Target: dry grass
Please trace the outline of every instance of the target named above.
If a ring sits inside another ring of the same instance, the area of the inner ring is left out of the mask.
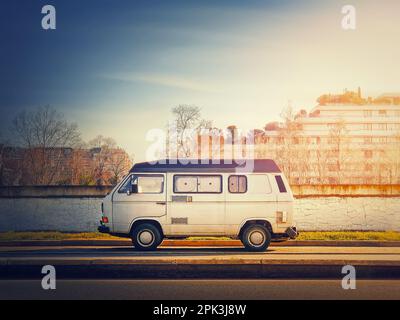
[[[327,232],[301,232],[297,240],[368,240],[391,241],[400,241],[400,232],[391,231],[381,232],[344,231],[331,231]],[[96,232],[84,233],[74,233],[52,232],[5,232],[0,234],[0,241],[25,240],[97,240],[120,239],[122,238],[114,237],[109,235]],[[229,240],[229,238],[205,237],[191,237],[190,240]]]
[[[114,237],[109,235],[96,232],[80,233],[75,233],[53,232],[49,232],[8,232],[0,233],[0,241],[21,240],[93,240],[97,239],[101,240],[114,239],[119,239],[121,238]]]
[[[362,240],[368,240],[391,241],[400,241],[400,232],[390,231],[381,232],[369,231],[335,231],[335,232],[332,231],[328,232],[301,232],[297,240]]]

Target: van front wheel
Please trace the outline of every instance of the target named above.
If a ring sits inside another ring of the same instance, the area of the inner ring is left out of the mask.
[[[242,235],[241,240],[243,244],[247,250],[255,252],[259,252],[266,251],[270,243],[271,239],[271,234],[267,228],[261,225],[254,224],[256,225],[250,225],[244,230]]]
[[[162,239],[160,232],[157,227],[152,224],[144,223],[135,227],[132,232],[132,242],[136,250],[146,251],[155,250],[160,243],[161,243]]]

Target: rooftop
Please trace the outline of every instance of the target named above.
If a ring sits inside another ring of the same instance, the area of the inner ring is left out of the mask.
[[[281,171],[275,162],[270,159],[239,159],[235,160],[227,159],[223,160],[216,159],[212,160],[204,159],[165,159],[152,162],[144,162],[135,164],[129,172],[207,172],[217,173],[228,172],[236,172],[236,170],[242,170],[247,172],[262,173],[280,173]],[[216,161],[220,163],[212,163]]]

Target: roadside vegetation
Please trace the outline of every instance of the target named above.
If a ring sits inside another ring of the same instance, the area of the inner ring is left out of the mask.
[[[336,232],[301,232],[297,240],[357,240],[361,241],[364,240],[393,241],[400,241],[400,232],[390,231],[383,232],[367,231],[340,231]]]
[[[47,231],[45,232],[8,232],[0,233],[0,241],[25,240],[96,240],[117,239],[121,238],[114,237],[109,235],[96,232],[78,233],[70,233]]]
[[[327,232],[301,232],[297,240],[357,240],[361,241],[365,240],[389,241],[400,241],[400,232],[391,231],[381,232],[370,231],[366,232],[358,231],[331,231]],[[97,232],[79,233],[47,232],[5,232],[0,234],[0,241],[25,240],[105,240],[112,239],[117,240],[121,238],[111,236],[106,234],[102,234]],[[228,240],[228,238],[202,237],[191,237],[190,240]]]

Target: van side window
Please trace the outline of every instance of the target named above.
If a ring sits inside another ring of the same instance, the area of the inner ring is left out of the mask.
[[[287,192],[286,187],[281,176],[275,176],[275,179],[277,183],[280,193],[285,193]]]
[[[246,193],[247,191],[247,177],[245,176],[233,175],[228,177],[228,188],[230,193]]]
[[[163,193],[164,178],[163,176],[137,176],[138,193]]]
[[[202,193],[219,193],[222,191],[221,188],[221,177],[219,176],[198,176],[197,181],[198,179],[198,188],[197,192]]]
[[[137,185],[137,194],[154,194],[163,193],[164,185],[164,177],[156,175],[133,175],[122,185],[118,192],[121,193],[127,193],[128,189],[132,189],[132,185]]]
[[[200,176],[186,175],[174,175],[174,193],[222,193],[222,177],[218,175],[212,176],[198,175]]]

